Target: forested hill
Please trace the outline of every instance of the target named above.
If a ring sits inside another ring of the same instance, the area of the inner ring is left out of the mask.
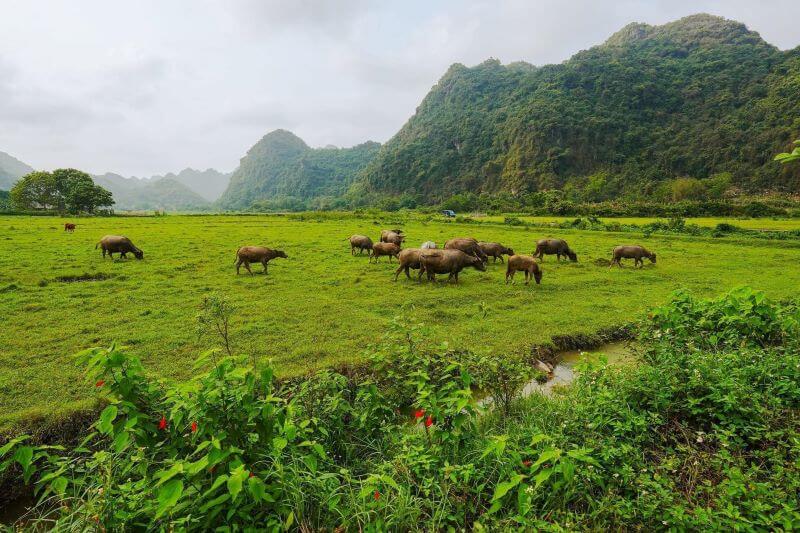
[[[733,184],[752,190],[776,189],[800,192],[800,169],[773,163],[774,154],[786,150],[794,138],[800,137],[800,48],[783,53],[739,23],[708,15],[694,15],[659,27],[631,23],[600,45],[579,53],[562,64],[538,67],[523,63],[504,65],[493,59],[472,68],[454,64],[421,103],[413,117],[383,147],[361,175],[367,190],[378,193],[423,195],[430,201],[463,191],[508,192],[516,194],[543,189],[592,186],[599,200],[624,195],[650,195],[663,181],[680,175],[703,179],[718,173],[732,173]]]
[[[380,147],[379,143],[369,142],[350,148],[310,148],[302,139],[285,130],[275,130],[265,136],[248,151],[231,177],[229,186],[219,201],[220,206],[231,209],[247,208],[254,203],[266,203],[271,207],[293,207],[294,203],[321,197],[333,198],[343,195],[358,174],[375,155]]]

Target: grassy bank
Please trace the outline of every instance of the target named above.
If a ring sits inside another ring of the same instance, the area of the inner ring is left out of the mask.
[[[646,239],[627,233],[537,229],[489,224],[479,226],[413,218],[403,224],[411,244],[463,235],[503,242],[521,253],[530,253],[537,238],[553,235],[566,238],[579,255],[579,262],[557,264],[553,258],[544,259],[542,286],[504,285],[504,266],[490,264],[487,272],[465,271],[458,286],[392,280],[393,269],[384,257],[379,265],[368,265],[366,257],[351,257],[346,237],[357,232],[376,237],[382,227],[393,227],[398,220],[316,215],[308,216],[183,216],[79,219],[75,234],[64,234],[60,217],[0,217],[0,309],[4,326],[0,331],[0,427],[6,431],[92,405],[94,401],[70,354],[84,348],[118,341],[140,356],[151,375],[184,380],[196,375],[191,363],[206,344],[196,334],[196,316],[203,297],[220,291],[240,308],[232,326],[235,351],[271,360],[278,376],[294,376],[316,368],[362,360],[363,348],[382,336],[391,318],[402,310],[430,327],[435,337],[451,346],[498,356],[523,353],[560,335],[578,336],[625,324],[679,287],[710,296],[747,282],[764,289],[771,297],[782,298],[800,295],[800,247],[797,242],[653,235]],[[263,244],[285,250],[290,259],[273,261],[269,276],[234,275],[234,251],[244,244]],[[609,269],[604,262],[615,244],[640,241],[658,254],[658,263],[641,269]],[[144,261],[105,261],[93,247],[103,234],[127,234],[145,253]]]
[[[95,349],[78,358],[94,388],[110,400],[81,447],[65,449],[35,446],[21,437],[0,447],[0,472],[37,487],[40,504],[26,515],[29,529],[246,529],[253,526],[270,530],[548,530],[792,530],[800,527],[798,448],[800,440],[800,314],[797,303],[773,301],[745,287],[708,302],[679,292],[638,327],[640,347],[637,364],[613,367],[590,361],[577,365],[578,379],[552,396],[518,396],[531,370],[521,360],[450,350],[438,343],[431,329],[399,315],[368,354],[369,373],[355,377],[322,370],[296,382],[276,382],[271,368],[247,357],[223,357],[221,352],[203,354],[197,362],[212,369],[182,386],[148,377],[138,359],[123,351]],[[487,411],[476,402],[475,388],[483,389],[496,400]]]

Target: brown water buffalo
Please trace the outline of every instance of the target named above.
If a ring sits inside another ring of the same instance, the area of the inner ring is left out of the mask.
[[[107,253],[113,260],[113,253],[119,253],[121,258],[127,258],[127,253],[131,253],[139,260],[143,259],[143,252],[134,245],[130,239],[124,236],[106,235],[96,244],[95,249],[97,249],[100,245],[104,259]]]
[[[401,246],[405,239],[403,235],[394,230],[381,230],[380,242],[392,243]]]
[[[406,248],[399,253],[398,258],[399,265],[395,273],[394,281],[397,281],[400,272],[404,270],[408,279],[411,279],[409,272],[410,269],[420,269],[420,258],[419,256],[422,250],[415,248]]]
[[[458,276],[461,270],[470,266],[480,271],[486,271],[486,263],[479,258],[475,256],[456,249],[444,249],[440,250],[425,250],[420,252],[420,268],[419,279],[425,272],[429,281],[435,281],[435,274],[449,274],[448,281],[453,280],[458,284]]]
[[[533,254],[533,257],[543,259],[543,255],[557,255],[557,260],[560,261],[562,256],[567,257],[573,262],[577,262],[577,256],[563,239],[542,239],[537,242],[536,249]]]
[[[235,263],[237,275],[240,273],[240,267],[243,263],[248,272],[252,275],[254,274],[250,268],[250,263],[262,263],[264,270],[264,274],[268,274],[268,262],[273,259],[278,258],[288,258],[288,256],[282,251],[259,246],[244,246],[237,250]]]
[[[520,255],[513,255],[508,258],[506,274],[506,283],[513,282],[514,275],[516,271],[523,271],[525,274],[525,284],[528,285],[531,275],[535,280],[536,284],[540,284],[542,276],[542,271],[535,259],[533,257]]]
[[[643,258],[648,258],[652,263],[656,263],[656,254],[651,252],[639,245],[621,245],[623,246],[618,246],[613,249],[613,258],[610,266],[617,265],[621,267],[620,260],[624,258],[633,258],[635,266],[643,267]]]
[[[369,237],[361,235],[354,235],[348,238],[351,246],[351,255],[355,255],[355,249],[359,249],[359,255],[361,255],[365,249],[367,250],[369,256],[369,251],[372,250],[373,244],[372,240]]]
[[[72,223],[65,223],[64,226],[64,231],[69,232],[74,232],[75,228],[76,228],[76,224]]]
[[[376,264],[380,256],[388,256],[390,264],[392,261],[392,257],[397,257],[401,250],[400,246],[398,244],[385,242],[381,242],[373,245],[370,263],[374,257]]]
[[[478,245],[482,252],[488,257],[493,257],[493,262],[496,262],[498,258],[503,262],[503,255],[511,256],[515,255],[513,249],[506,247],[499,243],[493,242],[478,242]]]
[[[485,263],[488,259],[487,255],[482,251],[477,240],[473,238],[455,238],[447,241],[444,246],[444,249],[459,250],[469,255],[472,255],[478,258]]]

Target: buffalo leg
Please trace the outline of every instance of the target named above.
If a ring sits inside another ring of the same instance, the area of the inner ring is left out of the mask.
[[[399,273],[403,270],[404,266],[400,265],[395,272],[394,281],[397,281],[398,279]],[[406,276],[409,277],[408,270],[406,267]]]
[[[264,269],[264,274],[266,275],[268,272],[268,261],[264,260],[266,261],[262,261],[262,262]]]
[[[243,260],[239,259],[236,264],[236,272],[238,276],[240,273],[240,267],[242,263],[242,261]]]
[[[250,266],[249,262],[245,260],[244,263],[244,265],[247,271],[252,275],[253,275],[253,273],[250,267]]]

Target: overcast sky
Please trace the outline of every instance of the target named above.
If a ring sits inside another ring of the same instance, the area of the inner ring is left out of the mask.
[[[349,146],[368,140],[386,142],[401,126],[451,63],[477,64],[491,56],[506,62],[522,60],[538,65],[563,61],[577,51],[598,44],[630,21],[659,24],[697,12],[708,12],[741,21],[783,50],[800,45],[798,0],[672,0],[666,1],[538,0],[420,1],[315,0],[0,0],[0,148],[37,168],[76,167],[95,173],[113,171],[127,175],[148,176],[190,167],[233,170],[248,148],[267,132],[279,127],[293,131],[313,146]]]

